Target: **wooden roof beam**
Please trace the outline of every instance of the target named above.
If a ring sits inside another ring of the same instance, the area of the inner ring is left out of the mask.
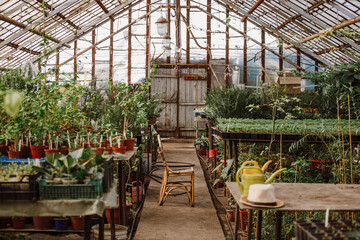
[[[258,0],[251,8],[248,12],[248,14],[252,14],[256,9],[257,7],[261,5],[261,3],[265,0]],[[241,20],[241,22],[244,22],[247,18],[247,17],[245,14]]]
[[[357,16],[357,17],[347,20],[339,24],[335,25],[331,27],[333,30],[337,30],[343,28],[352,24],[360,21],[360,16]],[[322,34],[323,34],[322,31],[319,31],[319,32],[307,37],[302,39],[297,42],[299,44],[306,42],[307,42],[314,39],[318,37]],[[294,45],[290,45],[285,48],[288,49],[294,47]],[[351,45],[350,43],[347,44]]]
[[[288,24],[295,21],[297,19],[303,15],[300,14],[298,14],[288,19],[278,27],[275,29],[279,30],[284,27]],[[317,8],[325,3],[324,1],[319,1],[321,2],[318,2],[314,4],[305,10],[305,12],[309,12]]]
[[[40,55],[40,52],[32,50],[27,48],[21,47],[17,44],[13,43],[10,43],[6,44],[6,45],[18,50],[22,50],[20,51],[26,52],[30,54],[36,55]],[[0,43],[4,41],[3,39],[0,39]]]
[[[329,48],[321,50],[317,52],[314,53],[318,55],[319,55],[323,54],[328,53],[336,49],[337,50],[342,50],[340,49],[351,47],[351,45],[349,44],[344,44],[337,46],[333,47],[329,47]],[[356,44],[360,44],[360,41],[355,41]]]
[[[79,29],[81,28],[76,25],[71,21],[67,19],[66,18],[62,13],[59,12],[55,14],[69,24],[69,25],[78,30],[81,30]],[[46,2],[44,1],[46,0],[38,0],[36,1],[40,3],[41,4],[42,4],[48,9],[52,11],[55,9],[56,8],[54,8]]]
[[[12,19],[2,14],[0,14],[0,20],[11,24],[23,29],[26,29],[28,26],[22,23]],[[62,42],[61,41],[45,33],[42,33],[38,30],[34,28],[27,30],[29,31],[36,34],[40,36],[48,39],[54,42],[58,43]],[[70,45],[66,44],[65,46],[69,48],[70,48]]]
[[[107,15],[109,12],[108,10],[101,1],[102,0],[95,0],[95,1],[102,9]],[[109,18],[113,21],[114,21],[113,15],[112,17],[110,14]]]

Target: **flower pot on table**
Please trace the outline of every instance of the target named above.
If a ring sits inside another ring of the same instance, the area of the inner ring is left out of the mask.
[[[128,147],[127,148],[127,151],[132,151],[134,148],[135,142],[135,138],[132,138],[128,139],[124,139],[124,146]]]
[[[121,146],[119,147],[112,147],[112,151],[116,153],[118,153],[125,154],[126,152],[127,147],[125,146]]]
[[[68,224],[68,220],[70,219],[66,218],[54,218],[54,223],[56,231],[57,230],[67,230]]]
[[[29,147],[31,152],[32,158],[37,159],[39,159],[45,157],[45,148],[47,148],[43,145],[41,145],[37,146],[33,145]]]
[[[81,216],[71,216],[71,220],[72,226],[74,230],[84,230],[85,226],[85,217]]]
[[[24,229],[25,223],[26,218],[24,217],[14,217],[16,218],[12,218],[12,225],[14,229]]]
[[[52,217],[46,217],[34,216],[33,219],[34,228],[37,229],[50,229],[52,225]]]
[[[8,155],[8,158],[11,159],[20,159],[21,157],[21,151],[13,151],[9,150],[7,151]]]

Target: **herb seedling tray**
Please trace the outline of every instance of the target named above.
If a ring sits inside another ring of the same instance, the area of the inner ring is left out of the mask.
[[[347,240],[360,239],[360,223],[356,221],[341,221],[343,220],[333,221],[329,222],[329,226],[325,228],[323,221],[314,221],[308,220],[306,221],[301,221],[295,222],[295,234],[297,240],[310,240],[325,239],[323,240],[331,239],[335,240],[340,239]]]
[[[39,199],[42,200],[68,199],[96,199],[101,197],[103,189],[102,184],[102,179],[97,179],[91,180],[91,183],[87,184],[72,184],[68,185],[60,184],[50,184],[45,181],[42,177],[39,181]]]

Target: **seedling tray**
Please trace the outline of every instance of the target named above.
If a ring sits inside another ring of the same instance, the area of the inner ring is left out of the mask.
[[[24,175],[22,179],[19,181],[4,181],[0,182],[0,202],[15,201],[35,201],[38,199],[39,193],[39,189],[37,181],[38,176],[36,175]]]
[[[309,220],[307,221],[303,221],[295,222],[295,232],[297,240],[304,240],[331,239],[335,240],[336,239],[351,240],[360,239],[360,223],[356,221],[341,221],[343,220],[333,221],[329,222],[329,226],[325,228],[323,221],[313,221]]]
[[[103,189],[102,184],[102,179],[91,180],[91,183],[87,184],[72,184],[68,185],[60,184],[48,184],[42,177],[39,181],[39,199],[42,200],[68,199],[93,199],[100,198],[102,194]]]

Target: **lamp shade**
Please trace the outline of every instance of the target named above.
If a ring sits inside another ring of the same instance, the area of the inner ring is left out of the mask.
[[[171,48],[169,47],[164,47],[164,53],[166,57],[170,57],[171,55]]]
[[[160,17],[156,22],[155,24],[157,25],[157,32],[160,36],[164,36],[167,32],[167,23],[168,23],[166,19],[162,17]]]
[[[163,35],[162,43],[164,48],[167,47],[171,48],[170,47],[171,43],[171,39],[169,35],[165,35],[164,37]]]

